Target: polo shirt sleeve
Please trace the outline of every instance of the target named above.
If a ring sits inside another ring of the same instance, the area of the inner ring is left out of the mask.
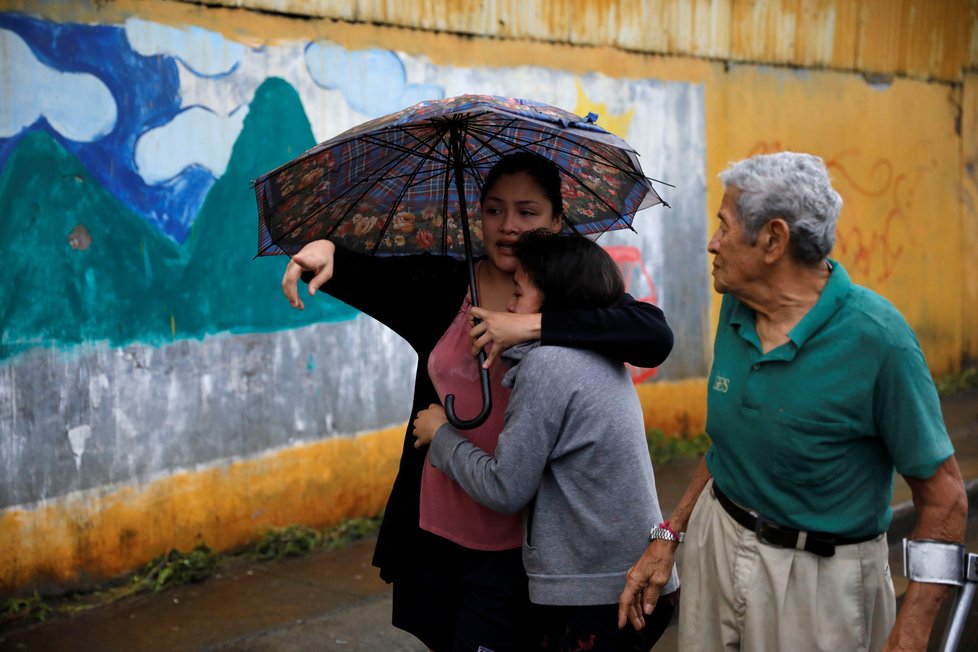
[[[925,479],[930,478],[941,464],[953,455],[954,451],[945,426],[938,396],[922,351],[911,333],[912,343],[890,345],[884,356],[874,390],[874,417],[878,431],[883,438],[897,470],[903,476]]]

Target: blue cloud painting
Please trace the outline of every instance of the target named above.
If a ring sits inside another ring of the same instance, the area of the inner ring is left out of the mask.
[[[5,53],[0,80],[0,169],[4,166],[20,139],[31,131],[44,130],[80,160],[96,181],[137,214],[178,243],[185,240],[210,189],[224,173],[256,89],[269,78],[280,77],[297,89],[318,140],[324,140],[364,120],[392,112],[423,100],[444,97],[444,90],[438,85],[408,83],[403,64],[395,53],[376,49],[350,52],[329,43],[296,42],[267,48],[251,48],[199,27],[175,27],[132,18],[119,25],[62,24],[12,13],[0,13],[0,50]]]

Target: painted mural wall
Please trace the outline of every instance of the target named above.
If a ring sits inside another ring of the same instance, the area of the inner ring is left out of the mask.
[[[531,98],[584,114],[598,111],[600,124],[627,139],[640,152],[647,175],[675,184],[661,191],[673,208],[644,211],[635,222],[635,229],[602,240],[622,259],[633,294],[662,305],[674,326],[686,334],[657,379],[704,376],[709,298],[706,269],[704,104],[702,84],[652,79],[617,79],[597,73],[579,75],[540,66],[466,67],[436,64],[424,56],[377,48],[349,49],[327,40],[284,40],[268,47],[251,47],[199,26],[176,27],[133,16],[116,23],[66,22],[6,12],[0,23],[0,250],[6,273],[0,283],[0,509],[3,591],[41,574],[61,581],[92,560],[79,556],[37,562],[28,548],[44,539],[83,549],[72,527],[51,528],[51,521],[102,521],[105,496],[329,440],[385,432],[407,420],[416,356],[401,339],[343,304],[322,294],[301,313],[290,308],[279,290],[285,258],[257,258],[257,216],[249,181],[336,133],[422,100],[475,92]],[[144,537],[147,525],[106,523],[126,550],[101,571],[123,571],[160,543]],[[374,513],[382,507],[398,444],[387,450],[374,494],[337,511]],[[310,506],[320,520],[337,509]],[[166,514],[145,517],[166,529]],[[258,518],[251,530],[277,519]],[[43,510],[71,503],[54,514]],[[652,375],[636,369],[636,380]]]
[[[601,124],[636,146],[647,174],[675,185],[659,189],[672,208],[639,213],[635,230],[601,237],[625,268],[632,293],[662,305],[677,336],[677,349],[657,373],[633,369],[648,425],[676,434],[704,428],[706,373],[717,300],[710,288],[705,244],[722,191],[715,177],[731,160],[784,148],[822,155],[845,202],[834,255],[858,281],[891,299],[915,327],[934,373],[954,372],[976,349],[978,250],[974,169],[978,104],[974,73],[961,84],[831,70],[781,67],[723,61],[722,38],[690,31],[705,50],[660,57],[601,45],[465,37],[415,30],[206,7],[191,2],[8,2],[0,13],[0,344],[0,593],[88,584],[137,567],[168,548],[187,549],[202,540],[218,551],[240,545],[273,526],[329,523],[382,510],[397,464],[416,360],[412,351],[388,330],[323,294],[294,312],[280,295],[284,258],[255,258],[259,236],[251,180],[348,127],[425,99],[475,92],[530,97],[581,114],[594,111]],[[722,32],[750,44],[749,16],[735,19]],[[857,41],[868,52],[889,51],[867,39],[839,38],[835,49]],[[521,36],[536,23],[521,13]],[[645,34],[635,23],[620,34]]]

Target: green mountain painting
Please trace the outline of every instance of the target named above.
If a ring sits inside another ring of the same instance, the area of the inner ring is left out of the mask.
[[[181,245],[155,229],[96,183],[76,158],[44,131],[25,135],[0,174],[0,258],[4,267],[0,283],[0,360],[34,347],[65,346],[104,340],[115,346],[136,342],[158,345],[178,339],[199,338],[221,332],[265,332],[295,328],[318,322],[352,319],[356,311],[324,294],[307,303],[304,311],[293,310],[281,295],[280,283],[285,257],[253,258],[257,248],[257,215],[250,180],[301,153],[316,143],[296,91],[282,79],[268,79],[256,92],[224,176],[212,186],[186,241]]]

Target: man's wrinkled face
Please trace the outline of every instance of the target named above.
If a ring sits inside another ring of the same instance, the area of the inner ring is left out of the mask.
[[[710,239],[708,246],[708,252],[714,255],[712,272],[715,290],[720,294],[731,293],[736,296],[739,289],[758,276],[763,255],[756,243],[750,244],[738,217],[736,203],[740,193],[739,189],[731,187],[725,191],[718,213],[719,226]]]

